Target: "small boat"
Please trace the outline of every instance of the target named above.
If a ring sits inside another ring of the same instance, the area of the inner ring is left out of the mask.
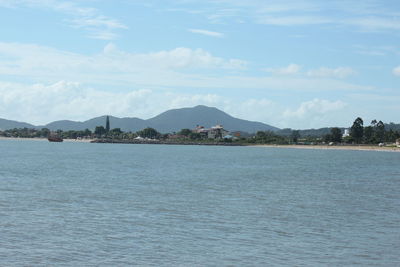
[[[49,142],[63,142],[63,139],[61,137],[57,136],[49,136],[48,139]]]

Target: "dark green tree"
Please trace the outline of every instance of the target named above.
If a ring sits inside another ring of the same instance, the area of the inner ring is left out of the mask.
[[[291,137],[291,141],[295,143],[297,143],[299,138],[300,138],[300,132],[297,130],[293,130],[290,137]]]
[[[51,131],[47,128],[42,128],[40,131],[40,137],[44,137],[47,138],[49,136],[50,132]]]
[[[353,124],[350,130],[350,136],[354,139],[356,143],[361,143],[363,138],[364,130],[363,125],[363,121],[359,116],[353,123]]]
[[[382,142],[384,141],[385,133],[385,126],[383,122],[381,121],[380,121],[376,124],[375,129],[375,137],[377,142]]]
[[[96,126],[94,133],[99,137],[105,134],[106,134],[106,129],[102,126]]]
[[[364,128],[364,137],[365,143],[374,143],[374,127],[372,126],[368,126]]]
[[[263,139],[266,137],[266,132],[262,131],[257,131],[256,136],[256,138]]]
[[[156,130],[153,128],[152,128],[149,127],[137,132],[137,135],[142,137],[145,138],[157,139],[161,134]]]
[[[199,133],[195,133],[191,132],[189,135],[189,138],[193,140],[198,140],[202,138],[201,134]]]
[[[83,133],[83,136],[91,136],[92,133],[89,129],[85,129]]]
[[[332,138],[333,139],[331,134],[325,134],[327,135],[323,135],[323,140],[325,143],[329,143],[332,142]]]
[[[181,129],[178,133],[178,135],[182,135],[188,137],[192,132],[192,130],[188,129]]]
[[[342,132],[340,128],[334,127],[335,128],[331,128],[331,140],[332,142],[341,143],[342,139]]]
[[[118,135],[123,133],[122,132],[120,128],[115,128],[111,130],[110,129],[110,133],[114,135]]]
[[[113,128],[115,129],[111,129],[107,134],[107,136],[109,136],[113,138],[121,138],[123,137],[123,133],[120,128]]]

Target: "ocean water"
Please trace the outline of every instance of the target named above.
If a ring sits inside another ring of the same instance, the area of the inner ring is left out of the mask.
[[[146,145],[127,145],[72,143],[53,143],[34,141],[0,141],[0,266],[355,266],[400,266],[400,153],[360,151],[310,150],[279,148]]]

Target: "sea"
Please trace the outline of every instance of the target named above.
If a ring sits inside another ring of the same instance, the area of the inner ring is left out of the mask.
[[[389,152],[250,147],[108,144],[97,144],[74,142],[52,143],[46,141],[0,140],[0,266],[400,266],[400,153]]]

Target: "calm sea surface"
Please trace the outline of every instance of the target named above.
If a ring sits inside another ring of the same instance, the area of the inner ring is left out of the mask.
[[[238,266],[344,266],[349,265],[400,266],[400,153],[359,151],[310,150],[251,147],[227,147],[99,144],[77,143],[52,143],[36,141],[0,141],[0,266]]]

